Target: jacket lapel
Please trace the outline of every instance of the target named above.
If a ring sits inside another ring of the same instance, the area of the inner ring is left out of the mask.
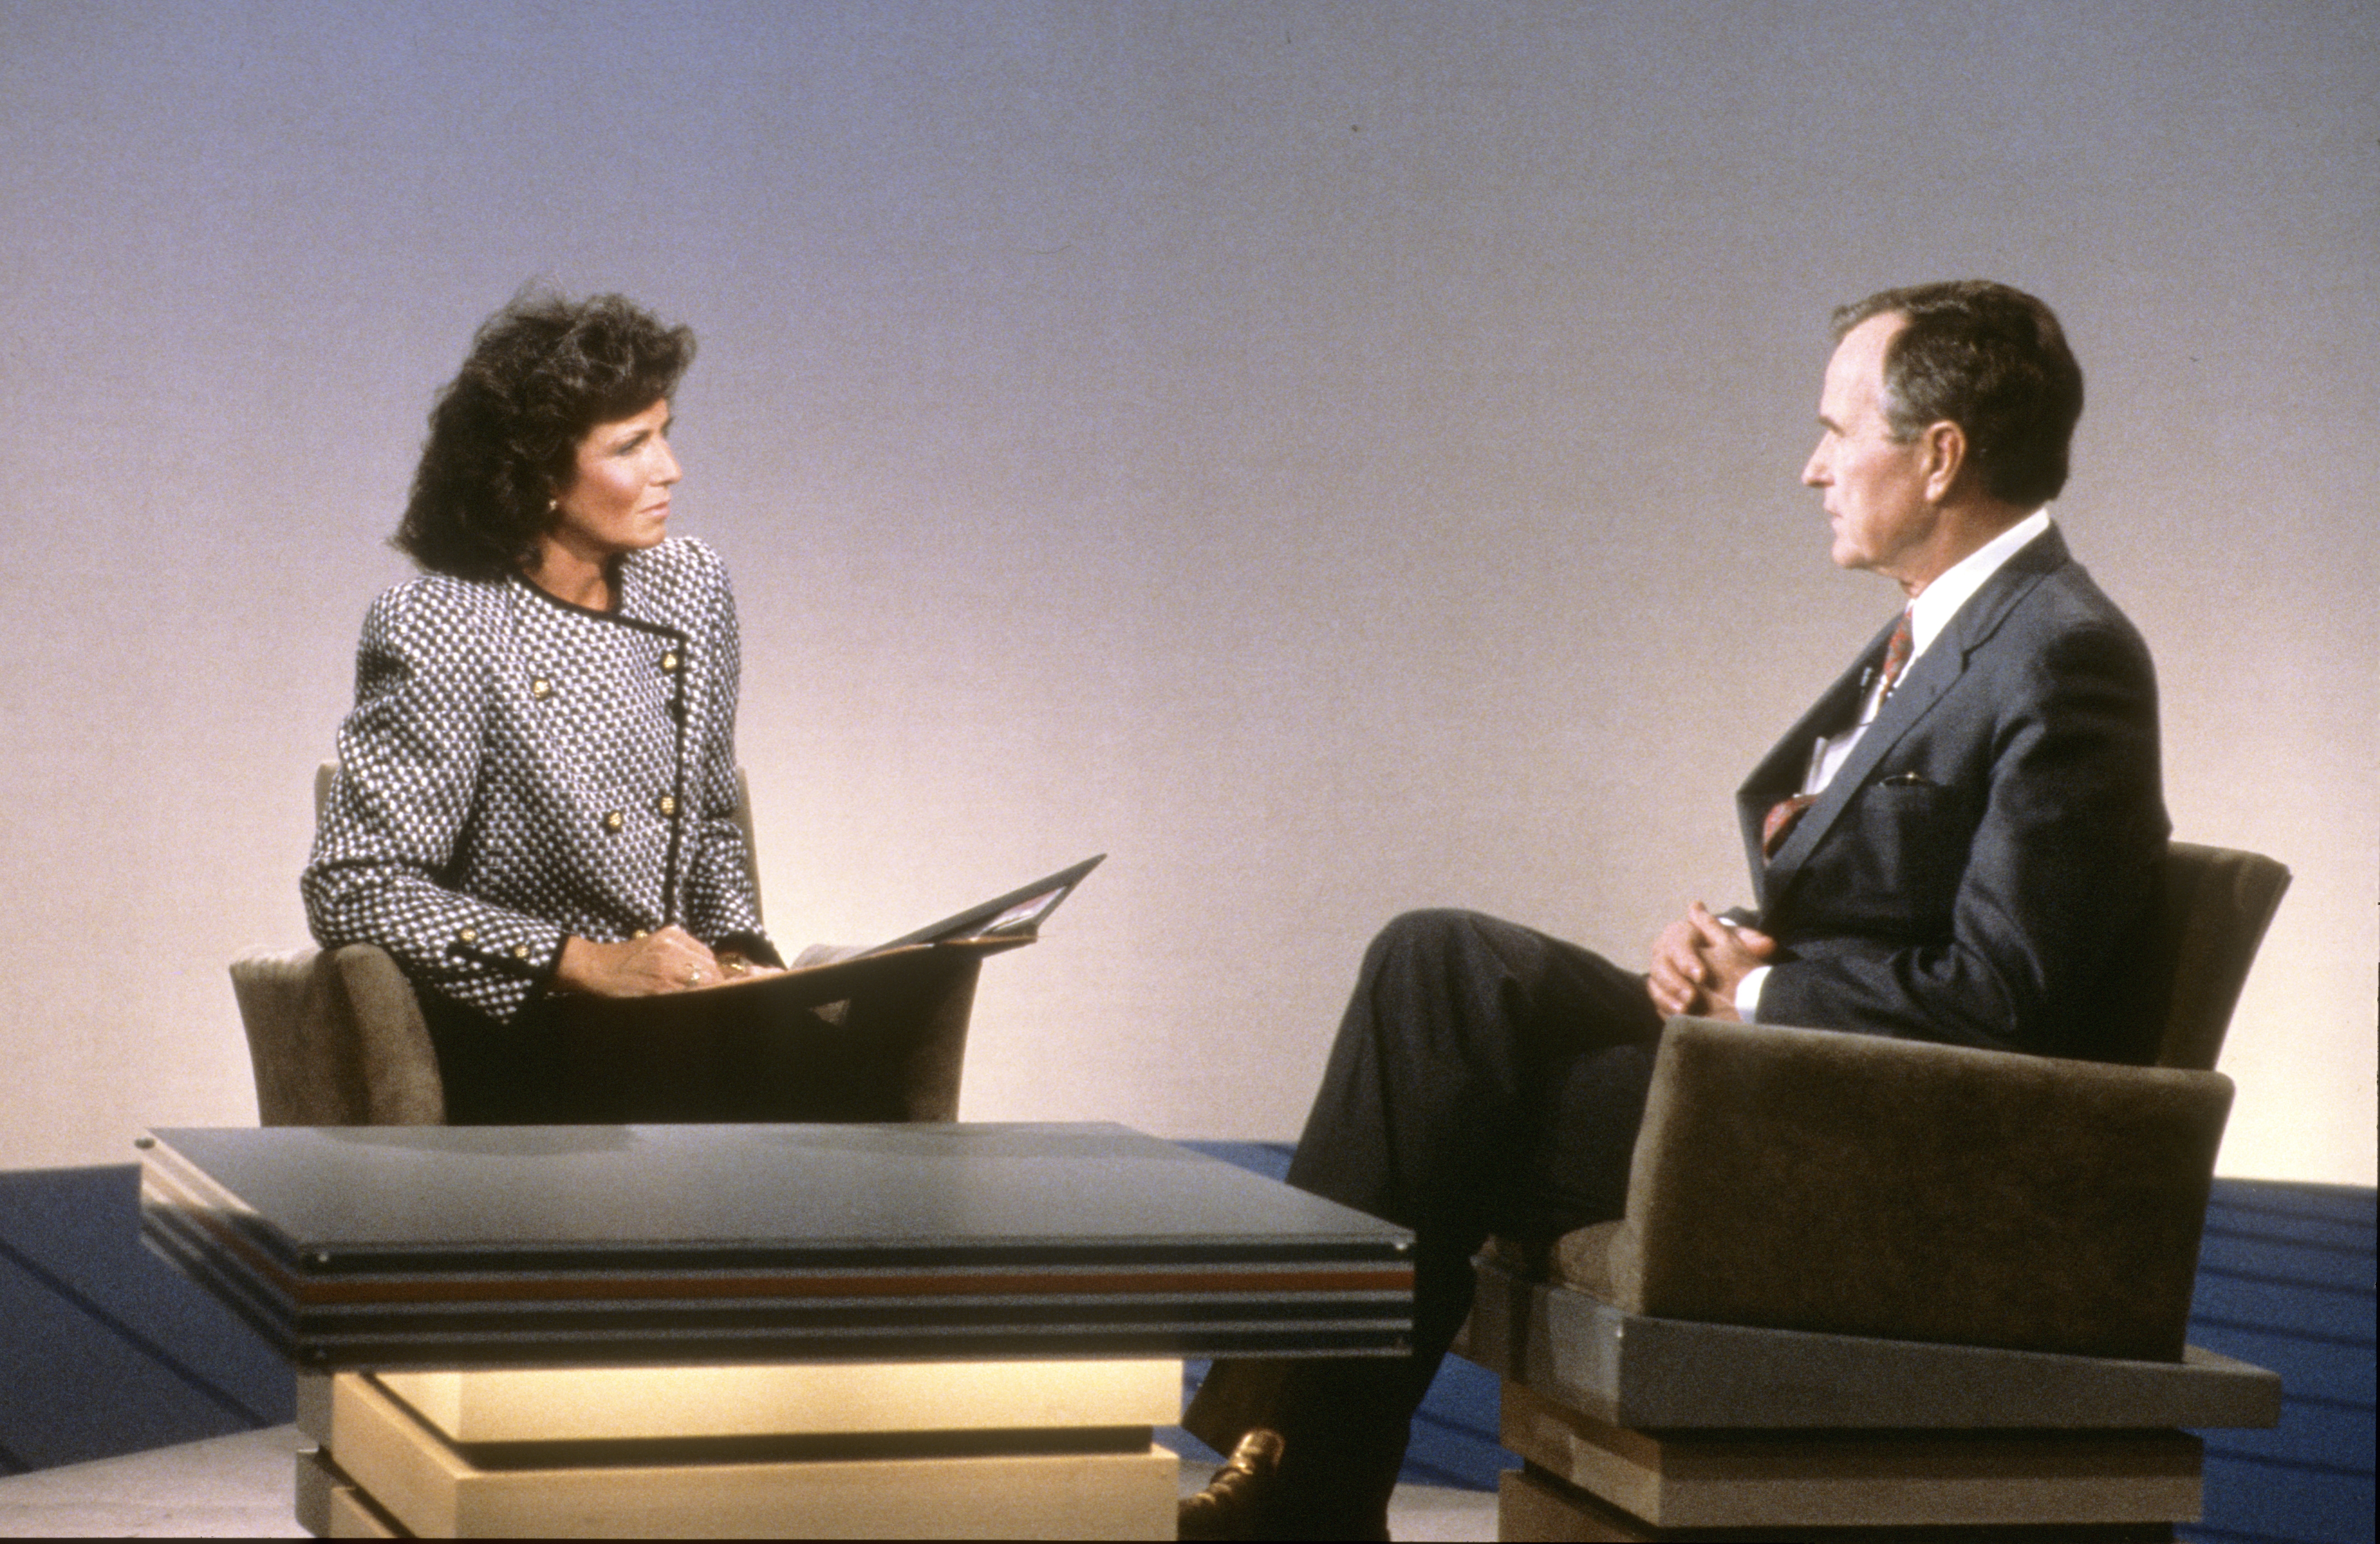
[[[1742,784],[1737,795],[1739,820],[1756,896],[1766,905],[1762,887],[1767,867],[1761,851],[1763,828],[1768,810],[1777,801],[1797,792],[1807,773],[1813,747],[1819,735],[1840,730],[1852,720],[1871,673],[1880,661],[1893,627],[1888,622],[1853,662],[1780,738]]]
[[[1965,675],[1969,656],[1990,640],[2021,601],[2048,574],[2070,560],[2059,533],[2053,527],[2010,557],[1953,616],[1945,630],[1908,669],[1868,729],[1815,803],[1805,812],[1770,862],[1760,861],[1756,824],[1751,837],[1751,861],[1764,909],[1784,894],[1805,860],[1888,753]],[[1818,716],[1813,712],[1775,752],[1761,771],[1798,743],[1804,763],[1818,729],[1803,730]],[[1879,655],[1889,624],[1869,651]]]

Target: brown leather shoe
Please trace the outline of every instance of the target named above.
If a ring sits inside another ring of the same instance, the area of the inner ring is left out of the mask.
[[[1278,1472],[1284,1444],[1280,1433],[1260,1428],[1248,1431],[1203,1490],[1177,1503],[1177,1538],[1184,1539],[1261,1539],[1278,1536],[1275,1518],[1282,1501]]]

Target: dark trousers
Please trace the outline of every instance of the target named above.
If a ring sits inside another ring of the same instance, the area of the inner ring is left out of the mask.
[[[1629,1164],[1662,1025],[1641,978],[1576,945],[1478,913],[1431,911],[1402,915],[1382,930],[1368,952],[1288,1175],[1289,1184],[1415,1231],[1417,1322],[1411,1354],[1397,1357],[1236,1360],[1218,1362],[1184,1416],[1187,1429],[1225,1453],[1253,1426],[1284,1433],[1284,1476],[1330,1497],[1315,1528],[1348,1526],[1368,1533],[1375,1506],[1382,1518],[1411,1421],[1472,1301],[1471,1258],[1490,1233],[1536,1240],[1622,1216]]]

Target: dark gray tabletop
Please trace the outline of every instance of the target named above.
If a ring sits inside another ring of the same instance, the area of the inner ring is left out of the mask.
[[[1112,1125],[670,1125],[603,1127],[386,1127],[158,1130],[159,1145],[242,1209],[280,1248],[325,1267],[403,1269],[415,1262],[473,1256],[475,1263],[554,1253],[611,1257],[681,1251],[811,1259],[850,1249],[941,1254],[1220,1252],[1395,1251],[1405,1231],[1217,1161]]]
[[[681,1356],[705,1338],[720,1356],[1059,1352],[1393,1351],[1411,1329],[1410,1234],[1402,1229],[1117,1125],[920,1125],[164,1129],[144,1140],[144,1237],[303,1361],[344,1365],[552,1363],[598,1344],[614,1360]]]

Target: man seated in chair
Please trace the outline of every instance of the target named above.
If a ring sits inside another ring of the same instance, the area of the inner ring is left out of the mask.
[[[1969,280],[1887,291],[1839,310],[1819,405],[1820,440],[1801,478],[1823,494],[1834,563],[1893,579],[1906,604],[1753,771],[1737,796],[1755,905],[1718,917],[1698,903],[1657,939],[1645,975],[1519,925],[1475,914],[1425,911],[1394,919],[1370,947],[1288,1176],[1291,1184],[1415,1231],[1417,1328],[1410,1357],[1219,1362],[1184,1419],[1231,1459],[1210,1488],[1182,1504],[1184,1537],[1385,1537],[1385,1510],[1415,1410],[1470,1305],[1472,1256],[1490,1234],[1536,1241],[1621,1215],[1631,1153],[1665,1015],[1689,1014],[2107,1061],[2145,1060],[2143,1015],[2125,1000],[2131,943],[2152,917],[2165,839],[2154,671],[2143,638],[2070,554],[2044,507],[2063,487],[2082,377],[2047,306],[2006,286]]]

